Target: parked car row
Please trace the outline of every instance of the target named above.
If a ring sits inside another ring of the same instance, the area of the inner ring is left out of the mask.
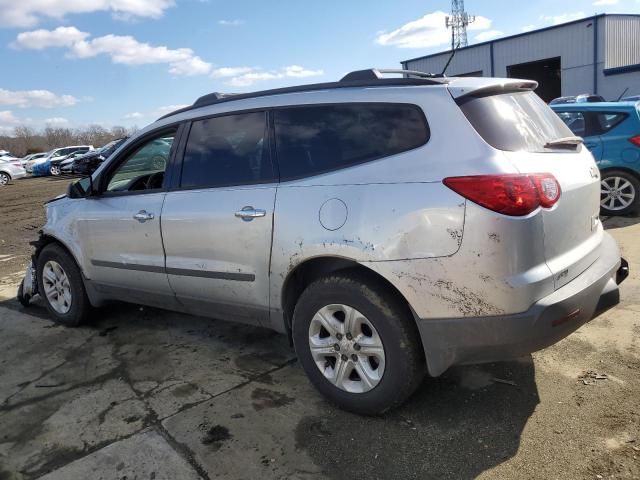
[[[80,153],[84,154],[95,149],[92,145],[81,145],[79,146],[72,146],[57,148],[50,151],[44,156],[29,161],[26,166],[27,171],[35,176],[53,175],[56,176],[61,174],[60,166],[61,162],[65,160],[71,156]]]

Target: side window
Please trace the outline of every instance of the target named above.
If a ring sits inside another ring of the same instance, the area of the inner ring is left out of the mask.
[[[107,192],[115,192],[149,190],[154,190],[162,188],[164,180],[164,173],[166,169],[175,135],[175,131],[148,140],[128,155],[110,175],[106,189]]]
[[[582,137],[586,136],[586,125],[584,113],[580,112],[571,111],[569,112],[557,112],[560,117],[573,133],[574,135]]]
[[[342,168],[402,152],[419,147],[428,141],[429,131],[423,113],[417,106],[406,104],[360,104],[300,106],[275,110],[275,123],[276,141],[281,180],[304,177]]]
[[[599,113],[594,113],[595,121],[595,128],[599,129],[599,134],[605,133],[612,129],[624,121],[627,116],[625,113],[605,113],[607,112]]]
[[[228,115],[195,121],[192,123],[184,155],[182,170],[181,187],[188,188],[198,188],[228,186],[269,182],[275,180],[273,169],[268,152],[266,112],[249,113]]]

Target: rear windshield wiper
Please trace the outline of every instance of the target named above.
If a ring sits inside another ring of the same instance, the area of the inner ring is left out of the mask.
[[[584,142],[583,138],[576,136],[571,136],[569,137],[564,137],[554,140],[547,142],[544,146],[544,148],[563,148],[561,147],[570,148],[575,148]]]

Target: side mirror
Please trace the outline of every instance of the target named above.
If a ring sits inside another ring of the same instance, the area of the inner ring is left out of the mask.
[[[67,189],[67,197],[72,199],[81,198],[86,198],[94,196],[98,196],[94,186],[93,180],[91,176],[88,176],[70,184]]]

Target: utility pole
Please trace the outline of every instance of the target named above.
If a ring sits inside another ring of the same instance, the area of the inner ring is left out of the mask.
[[[453,50],[459,47],[463,47],[468,45],[467,36],[467,26],[475,21],[476,17],[467,14],[464,7],[464,0],[452,0],[451,5],[451,15],[446,17],[445,22],[447,28],[451,28],[451,49]]]

